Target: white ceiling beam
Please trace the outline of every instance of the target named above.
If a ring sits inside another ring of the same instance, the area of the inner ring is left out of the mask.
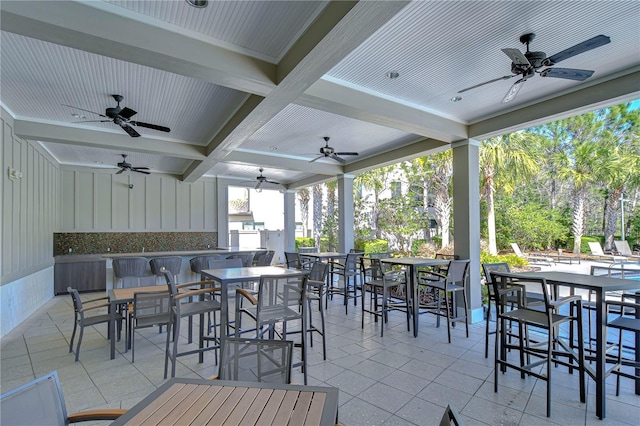
[[[328,178],[324,175],[319,174],[289,183],[287,186],[290,189],[296,189],[310,186],[335,179],[338,174],[349,174],[356,175],[371,170],[397,163],[403,161],[440,152],[450,148],[451,144],[447,142],[431,139],[422,139],[411,144],[351,163],[347,164],[342,168],[342,172],[334,174],[332,177]]]
[[[558,96],[491,118],[469,125],[469,137],[480,140],[521,130],[530,127],[573,116],[600,108],[610,106],[640,98],[640,71],[636,69],[612,79],[602,82],[595,82],[591,86]]]
[[[409,106],[324,79],[320,79],[305,91],[303,95],[294,102],[297,104],[357,119],[419,135],[428,138],[432,138],[451,142],[462,139],[467,138],[467,128],[466,124],[459,122]]]
[[[249,93],[265,96],[275,87],[276,75],[276,65],[231,51],[196,38],[160,27],[160,22],[153,24],[132,17],[136,15],[129,11],[124,16],[124,9],[101,2],[43,1],[3,1],[0,18],[2,22],[2,30],[129,62],[138,64],[197,79]]]
[[[210,145],[211,153],[205,161],[194,163],[183,176],[184,181],[193,182],[206,173],[216,162],[221,161],[233,150],[240,146],[246,139],[257,131],[297,98],[361,43],[409,3],[405,1],[366,1],[356,2],[332,1],[284,57],[278,67],[278,85],[248,113],[242,122],[219,143],[214,147]]]
[[[232,163],[248,165],[254,165],[260,167],[267,167],[279,169],[333,176],[344,173],[342,166],[337,164],[330,164],[323,162],[310,162],[309,159],[305,160],[296,159],[291,157],[274,154],[261,153],[238,149],[229,154],[225,159],[225,163]]]
[[[139,152],[195,160],[206,158],[203,147],[192,145],[149,138],[142,136],[134,139],[125,134],[63,126],[56,124],[44,123],[19,119],[14,119],[14,133],[21,138],[37,141],[96,147],[127,152]]]
[[[358,174],[370,170],[386,166],[407,160],[440,152],[450,148],[451,144],[447,142],[433,139],[422,139],[411,144],[357,161],[344,166],[344,173],[349,174]]]

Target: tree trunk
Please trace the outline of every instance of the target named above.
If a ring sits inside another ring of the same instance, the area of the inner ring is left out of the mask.
[[[574,237],[574,243],[573,252],[579,254],[581,251],[581,238],[583,234],[585,218],[585,197],[586,193],[585,189],[581,187],[576,189],[574,192],[573,207],[572,232]]]
[[[618,223],[619,211],[620,203],[619,199],[622,193],[622,188],[618,188],[610,192],[605,206],[606,212],[605,216],[606,220],[604,229],[605,243],[604,250],[614,250],[614,236],[615,236]]]
[[[322,186],[318,184],[313,186],[313,235],[315,242],[316,247],[320,248],[320,241],[322,233],[322,215],[323,197]]]
[[[493,255],[498,255],[497,246],[495,216],[494,193],[492,179],[488,179],[486,185],[487,214],[487,227],[489,242],[489,253]]]

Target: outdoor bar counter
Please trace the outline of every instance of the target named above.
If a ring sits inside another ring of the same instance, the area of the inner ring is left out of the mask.
[[[237,247],[225,248],[217,247],[214,249],[174,251],[149,252],[115,253],[107,253],[102,256],[106,261],[106,291],[112,289],[115,279],[113,273],[112,260],[117,258],[130,257],[144,257],[150,260],[153,258],[171,256],[182,256],[182,261],[181,270],[177,281],[182,282],[192,281],[193,277],[190,267],[190,259],[197,256],[218,255],[245,254],[254,253],[262,249],[256,248],[241,248]],[[155,284],[155,278],[151,273],[150,266],[148,272],[150,276],[141,278],[140,286],[151,285]]]

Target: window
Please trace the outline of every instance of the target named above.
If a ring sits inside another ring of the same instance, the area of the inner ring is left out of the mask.
[[[256,222],[246,221],[242,223],[242,230],[264,230],[265,226],[264,222]]]
[[[400,197],[402,194],[402,186],[401,182],[397,181],[393,181],[395,182],[391,182],[390,189],[391,187],[391,196],[394,197]]]

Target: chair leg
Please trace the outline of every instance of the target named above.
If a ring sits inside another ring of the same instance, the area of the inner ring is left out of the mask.
[[[322,304],[322,298],[320,298],[319,302],[320,306],[320,310],[321,322],[322,332],[321,337],[322,335],[323,356],[323,360],[326,360],[326,344],[325,331],[325,327],[324,310]]]
[[[72,334],[70,341],[69,348],[69,353],[72,353],[73,351],[73,344],[75,337],[77,329],[77,321],[74,321],[74,326]]]
[[[447,327],[448,343],[451,343],[451,331],[450,333],[451,325],[451,308],[448,295],[446,289],[444,291],[444,297],[446,310],[445,313],[446,313]],[[452,299],[453,297],[453,292],[451,295]]]
[[[490,330],[489,325],[491,318],[491,299],[492,298],[488,297],[487,302],[487,306],[488,306],[486,322],[485,333],[485,358],[488,358],[488,350],[489,340]]]
[[[79,360],[79,356],[82,339],[83,338],[84,326],[81,326],[79,331],[78,340],[77,346],[76,349],[75,361],[77,362]]]
[[[469,330],[468,311],[468,307],[467,303],[466,290],[464,289],[462,290],[463,298],[463,303],[465,319],[466,335],[467,339],[469,336]]]

